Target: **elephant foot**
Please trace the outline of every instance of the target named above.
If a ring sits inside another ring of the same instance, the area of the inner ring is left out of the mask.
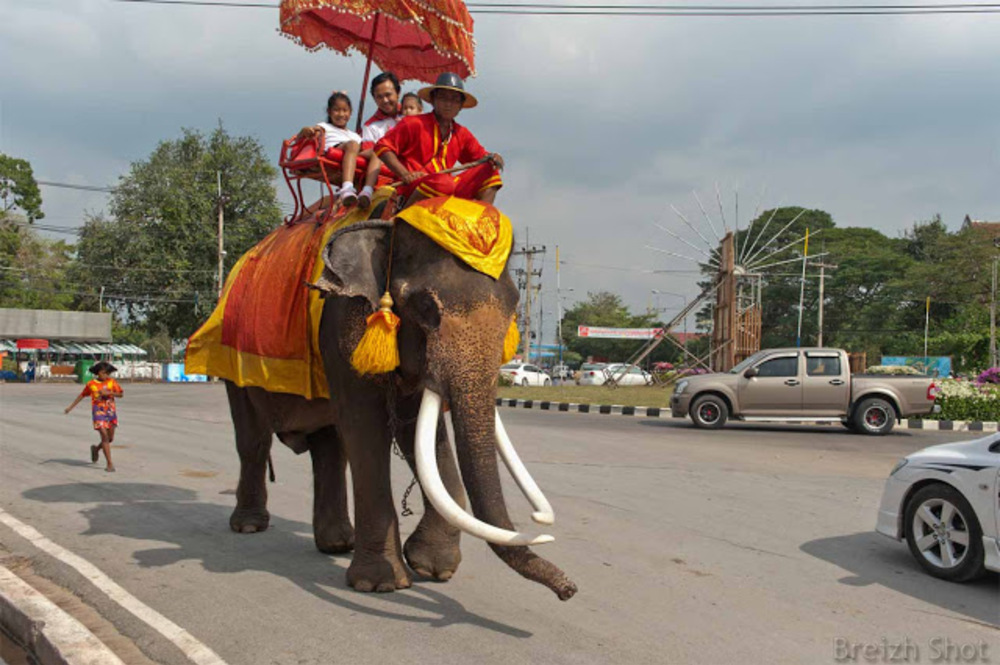
[[[441,538],[437,540],[431,539],[418,530],[409,537],[404,546],[404,555],[408,565],[418,576],[443,582],[451,579],[457,570],[462,558],[458,542],[458,536]]]
[[[401,563],[394,565],[385,557],[362,557],[356,552],[355,557],[348,569],[346,575],[347,584],[356,590],[362,592],[373,592],[384,593],[411,587],[412,582]]]
[[[317,549],[321,552],[327,554],[340,554],[349,552],[354,549],[354,529],[348,520],[331,526],[320,527],[314,525],[314,539]]]
[[[246,534],[259,532],[267,530],[269,526],[269,514],[266,509],[250,509],[236,508],[230,518],[230,526],[233,531]]]

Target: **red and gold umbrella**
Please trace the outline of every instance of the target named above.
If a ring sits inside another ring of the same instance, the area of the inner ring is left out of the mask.
[[[434,81],[438,74],[448,71],[457,73],[463,78],[475,76],[473,22],[462,0],[282,0],[280,7],[280,29],[282,33],[311,50],[327,47],[346,56],[352,49],[366,55],[367,62],[358,119],[361,119],[371,63],[375,62],[382,71],[391,71],[401,80]]]

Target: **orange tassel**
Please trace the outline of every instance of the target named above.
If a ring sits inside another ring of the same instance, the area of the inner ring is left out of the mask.
[[[366,332],[351,356],[351,364],[360,375],[381,374],[393,371],[399,366],[400,362],[397,338],[397,333],[400,323],[399,317],[392,312],[393,300],[387,291],[379,301],[380,309],[368,317]]]
[[[517,324],[516,314],[512,319],[505,337],[502,360],[502,364],[506,364],[515,356],[520,343],[520,336]]]

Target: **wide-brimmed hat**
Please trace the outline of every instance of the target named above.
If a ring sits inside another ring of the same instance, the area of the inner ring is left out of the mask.
[[[117,371],[116,367],[110,363],[105,361],[98,361],[91,366],[89,370],[92,374],[96,376],[100,371],[104,370],[108,372],[109,374]]]
[[[472,108],[477,106],[478,102],[477,98],[465,90],[463,81],[456,73],[447,72],[439,75],[436,81],[433,85],[422,88],[417,93],[420,98],[425,101],[431,103],[431,92],[436,89],[443,89],[456,91],[464,95],[464,99],[463,108]]]

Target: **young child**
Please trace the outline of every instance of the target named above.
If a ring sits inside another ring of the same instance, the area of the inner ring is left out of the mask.
[[[401,106],[401,113],[405,116],[419,115],[423,113],[423,104],[417,94],[412,92],[408,92],[402,97]]]
[[[344,91],[335,91],[330,96],[327,103],[327,122],[320,122],[314,127],[303,128],[299,135],[308,137],[314,134],[317,128],[323,129],[325,136],[324,153],[333,148],[338,148],[343,151],[341,166],[343,184],[339,190],[339,201],[346,206],[354,205],[359,198],[353,183],[355,175],[357,158],[360,151],[361,136],[347,128],[353,109],[349,96]]]
[[[90,371],[96,378],[89,381],[70,406],[63,412],[67,414],[81,401],[87,396],[91,397],[93,427],[100,435],[100,444],[91,446],[91,459],[94,464],[99,461],[99,452],[103,451],[107,465],[105,471],[112,472],[116,470],[112,462],[110,450],[118,423],[115,400],[123,396],[122,387],[109,375],[118,370],[108,362],[100,361],[91,366]]]

